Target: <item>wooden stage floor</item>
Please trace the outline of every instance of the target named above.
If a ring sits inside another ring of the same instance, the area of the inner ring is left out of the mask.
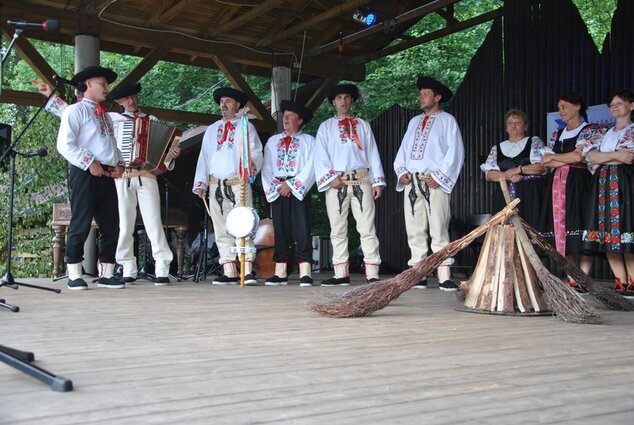
[[[0,362],[0,424],[75,424],[515,424],[634,424],[634,314],[601,311],[605,325],[571,325],[552,317],[524,318],[482,315],[454,311],[461,305],[452,294],[441,292],[433,284],[427,289],[412,289],[376,315],[360,319],[334,319],[317,316],[305,309],[305,302],[326,291],[342,292],[343,288],[299,288],[296,281],[287,287],[213,287],[208,283],[182,282],[159,288],[146,281],[122,290],[96,289],[58,294],[23,287],[16,291],[0,287],[0,297],[21,307],[19,314],[0,309],[0,344],[34,352],[37,365],[74,381],[74,392],[53,392],[49,387]],[[28,278],[26,282],[65,288],[64,282]]]

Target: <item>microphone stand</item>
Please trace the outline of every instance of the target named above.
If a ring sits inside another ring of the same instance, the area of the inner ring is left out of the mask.
[[[53,374],[32,364],[35,359],[33,352],[27,352],[0,345],[0,361],[9,365],[50,386],[52,390],[64,392],[73,390],[72,381]],[[50,288],[17,282],[11,274],[12,250],[12,231],[14,196],[15,172],[15,159],[19,152],[15,150],[15,147],[32,123],[44,107],[50,98],[49,97],[27,124],[18,137],[9,146],[0,159],[0,164],[8,157],[10,161],[10,197],[9,204],[7,269],[0,282],[0,288],[6,286],[18,290],[18,285],[60,293],[59,289]],[[0,97],[3,77],[2,69],[12,47],[23,30],[16,29],[14,36],[7,50],[2,49],[2,58],[0,62]],[[20,307],[7,304],[3,298],[0,302],[0,306],[8,309],[13,312],[18,312]]]

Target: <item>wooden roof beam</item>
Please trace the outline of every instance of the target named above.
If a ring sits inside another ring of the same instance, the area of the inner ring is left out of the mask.
[[[266,0],[258,6],[250,8],[247,12],[242,14],[230,21],[213,28],[211,32],[206,35],[210,37],[213,37],[223,33],[228,33],[245,24],[251,20],[284,3],[289,0]]]
[[[341,80],[337,77],[329,77],[324,79],[323,83],[315,90],[313,94],[308,101],[305,106],[314,112],[324,100],[327,96],[327,91],[333,86],[337,84]]]
[[[95,16],[99,14],[102,10],[112,2],[112,0],[88,0],[90,1],[85,1],[79,6],[78,11],[81,14],[83,14]]]
[[[410,48],[449,35],[494,19],[503,15],[503,7],[499,8],[459,23],[424,35],[386,48],[377,52],[355,58],[350,61],[351,64],[363,64],[386,56],[391,55]]]
[[[161,47],[157,47],[151,51],[124,77],[120,79],[117,85],[118,86],[124,83],[135,83],[139,81],[148,71],[152,69],[155,64],[166,56],[169,51],[168,49]]]
[[[404,13],[395,18],[392,23],[398,25],[417,18],[420,18],[428,14],[458,2],[459,0],[435,0],[431,2]],[[356,41],[385,29],[382,21],[373,26],[359,31],[343,38],[343,44],[349,44]],[[307,53],[307,56],[314,56],[319,55],[327,51],[333,50],[337,48],[339,41],[333,41],[318,48],[314,49]]]
[[[210,37],[219,26],[225,23],[230,21],[241,8],[241,6],[233,5],[227,5],[217,16],[210,24],[210,29],[203,33],[203,38]]]
[[[267,110],[262,104],[260,100],[240,73],[236,68],[230,58],[226,57],[215,57],[214,60],[218,67],[223,73],[232,85],[246,94],[249,98],[248,105],[250,110],[261,120],[269,123],[275,127],[276,123]]]
[[[26,38],[22,37],[17,39],[14,45],[15,49],[18,53],[29,65],[35,72],[39,78],[54,88],[56,84],[52,77],[58,74],[40,54],[37,50]],[[3,19],[1,23],[3,35],[10,40],[13,38],[13,30]],[[60,86],[60,91],[63,96],[64,92],[64,88]]]
[[[332,8],[301,23],[275,35],[272,39],[270,43],[263,45],[265,46],[284,40],[297,33],[308,29],[314,25],[329,19],[334,18],[348,12],[353,9],[362,5],[369,3],[372,0],[349,0],[344,2],[339,6]]]
[[[159,120],[163,121],[201,125],[208,125],[220,119],[220,115],[165,109],[142,105],[141,109],[147,113],[156,116]],[[28,106],[33,106],[38,107],[42,105],[45,99],[41,94],[33,92],[28,92],[3,89],[0,103],[5,103]],[[267,132],[275,131],[275,126],[271,127],[269,123],[259,120],[253,120],[252,123],[258,131]]]
[[[437,10],[435,13],[442,17],[447,23],[449,25],[456,24],[460,22],[455,18],[454,11],[454,5],[450,5],[446,8]]]
[[[271,44],[274,35],[278,33],[284,28],[300,13],[307,7],[310,1],[306,0],[301,1],[297,0],[292,3],[289,7],[287,12],[283,16],[278,19],[276,24],[271,27],[268,31],[261,39],[256,42],[256,46],[260,47]]]
[[[145,25],[149,27],[157,27],[169,22],[174,19],[190,6],[192,0],[180,0],[164,10],[159,10],[151,16],[151,18],[146,21]]]

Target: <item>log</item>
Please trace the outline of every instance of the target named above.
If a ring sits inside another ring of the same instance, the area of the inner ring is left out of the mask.
[[[515,311],[513,299],[514,290],[513,285],[512,271],[514,268],[515,246],[515,231],[511,226],[503,225],[504,243],[501,247],[503,257],[498,282],[497,306],[495,310],[510,313]]]

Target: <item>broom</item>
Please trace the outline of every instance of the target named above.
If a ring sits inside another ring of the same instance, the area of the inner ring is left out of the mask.
[[[522,219],[521,220],[522,224],[535,244],[539,246],[549,257],[581,286],[591,291],[596,298],[608,309],[622,311],[634,311],[634,303],[614,292],[613,290],[602,285],[595,285],[593,281],[575,264],[568,261],[541,236],[538,232]]]
[[[530,262],[533,267],[544,290],[548,298],[551,309],[556,313],[558,317],[567,322],[594,324],[601,324],[601,318],[587,302],[572,288],[568,285],[564,284],[545,267],[536,253],[529,239],[520,217],[515,209],[510,219],[516,229],[516,234]],[[499,182],[503,195],[508,206],[510,203],[511,199],[507,184],[505,179],[500,179]]]
[[[383,308],[392,301],[414,286],[435,269],[445,260],[467,246],[496,223],[504,221],[515,206],[519,203],[519,198],[511,203],[483,224],[462,238],[451,243],[441,250],[427,257],[416,265],[391,279],[375,282],[357,287],[340,295],[326,294],[320,302],[309,302],[307,307],[311,310],[323,315],[333,317],[362,317],[367,316]]]

